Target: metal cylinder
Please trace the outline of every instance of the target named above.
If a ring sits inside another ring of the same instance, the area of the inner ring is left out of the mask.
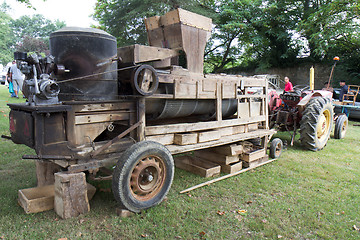
[[[56,79],[60,87],[59,101],[74,100],[109,100],[116,99],[118,94],[117,69],[117,63],[113,61],[117,54],[116,38],[113,36],[101,30],[88,28],[66,27],[54,32],[50,36],[50,52],[55,58],[56,65],[64,66],[65,70],[60,72],[56,75]]]

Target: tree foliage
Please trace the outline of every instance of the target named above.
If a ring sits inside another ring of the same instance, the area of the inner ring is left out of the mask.
[[[12,51],[12,47],[14,40],[12,32],[12,30],[9,25],[11,20],[11,18],[6,12],[8,8],[7,4],[2,4],[0,7],[0,63],[5,64],[10,61],[13,57]]]

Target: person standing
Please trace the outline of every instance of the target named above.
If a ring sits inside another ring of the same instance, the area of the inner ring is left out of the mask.
[[[284,79],[285,83],[285,87],[284,91],[287,92],[291,92],[293,90],[293,86],[289,79],[290,78],[286,76]]]
[[[15,59],[12,63],[12,65],[10,68],[10,73],[13,85],[14,93],[15,93],[15,97],[17,98],[19,97],[18,95],[20,90],[22,91],[23,80],[21,71],[17,68],[16,62]]]
[[[340,83],[341,88],[340,90],[339,99],[341,103],[343,100],[344,93],[345,94],[349,93],[348,92],[348,86],[346,84],[345,80],[341,80]]]

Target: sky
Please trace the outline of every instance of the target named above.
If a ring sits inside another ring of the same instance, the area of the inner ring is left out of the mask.
[[[9,13],[13,19],[17,19],[21,16],[25,15],[42,14],[45,18],[53,21],[57,20],[64,21],[67,26],[84,27],[90,27],[92,24],[97,25],[97,22],[89,16],[94,13],[94,9],[96,0],[34,0],[30,0],[31,3],[36,10],[31,9],[27,8],[25,4],[21,4],[15,0],[0,0],[1,2],[5,2],[12,8]]]

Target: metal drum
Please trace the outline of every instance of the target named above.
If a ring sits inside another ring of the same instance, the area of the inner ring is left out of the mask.
[[[115,37],[99,29],[70,27],[66,27],[54,32],[50,36],[50,53],[54,56],[57,67],[55,71],[57,81],[60,87],[59,101],[78,100],[112,100],[117,98],[118,93],[117,68],[117,63],[113,61],[117,55],[117,46]]]

